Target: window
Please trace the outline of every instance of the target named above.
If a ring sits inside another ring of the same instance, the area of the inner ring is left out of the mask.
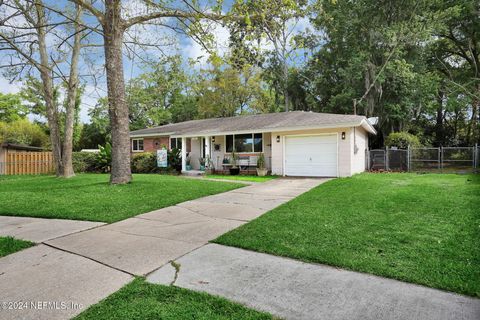
[[[142,139],[132,139],[132,151],[136,152],[143,151],[144,151],[144,140]]]
[[[170,141],[170,149],[182,149],[182,138],[171,138]]]
[[[256,133],[258,134],[254,134],[254,152],[263,152],[263,138],[261,133]]]
[[[234,147],[236,152],[252,152],[253,150],[253,143],[252,134],[240,134],[234,136]]]
[[[254,134],[248,134],[226,135],[226,152],[231,152],[233,151],[242,153],[255,152],[263,152],[263,137],[261,133]]]
[[[226,152],[230,152],[229,153],[233,151],[233,135],[227,135],[226,138]]]

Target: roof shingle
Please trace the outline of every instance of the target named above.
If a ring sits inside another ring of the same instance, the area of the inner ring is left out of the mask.
[[[325,127],[360,126],[365,117],[357,115],[346,115],[297,111],[287,112],[238,116],[226,118],[215,118],[200,120],[194,120],[178,123],[137,130],[130,133],[132,136],[151,135],[155,134],[162,135],[176,135],[180,136],[197,135],[209,135],[242,131],[265,131],[288,128],[295,129],[318,127],[319,128]]]

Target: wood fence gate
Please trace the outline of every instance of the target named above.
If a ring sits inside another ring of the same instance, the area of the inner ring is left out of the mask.
[[[5,162],[1,164],[0,169],[0,174],[13,175],[43,174],[49,174],[54,171],[53,162],[53,156],[52,152],[7,152]]]

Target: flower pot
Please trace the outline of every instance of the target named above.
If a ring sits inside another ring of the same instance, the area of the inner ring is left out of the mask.
[[[240,168],[236,167],[238,168],[231,168],[229,169],[230,175],[239,175],[240,171]]]
[[[200,171],[205,171],[205,166],[204,165],[200,165]]]
[[[266,168],[256,168],[257,174],[259,176],[266,176],[268,171]]]
[[[186,165],[186,170],[188,171],[192,170],[192,166],[190,165]]]

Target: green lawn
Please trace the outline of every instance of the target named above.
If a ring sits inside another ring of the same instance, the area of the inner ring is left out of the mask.
[[[218,179],[233,180],[243,181],[256,182],[264,182],[269,181],[278,177],[279,176],[262,176],[264,177],[253,175],[239,175],[235,176],[229,175],[221,175],[211,174],[206,176],[208,178]]]
[[[363,174],[348,178],[332,180],[271,211],[255,220],[218,238],[214,242],[307,261],[327,264],[415,283],[465,294],[480,297],[480,175],[429,174],[423,175],[401,173],[397,174]]]
[[[236,303],[231,302],[225,299],[203,293],[200,293],[171,286],[166,286],[151,284],[146,282],[142,279],[137,279],[120,290],[99,303],[91,307],[75,318],[77,320],[104,320],[108,319],[143,320],[154,319],[171,320],[186,319],[209,320],[266,319],[274,319],[271,315],[253,310]]]
[[[0,257],[2,257],[21,250],[25,249],[34,245],[34,243],[27,241],[16,239],[12,237],[0,237]]]
[[[134,175],[132,183],[125,185],[109,185],[109,175],[103,174],[82,174],[70,179],[61,179],[51,176],[0,176],[0,215],[71,219],[110,222],[116,221],[157,209],[173,205],[185,201],[234,189],[244,185],[240,184],[193,179],[164,175]]]

